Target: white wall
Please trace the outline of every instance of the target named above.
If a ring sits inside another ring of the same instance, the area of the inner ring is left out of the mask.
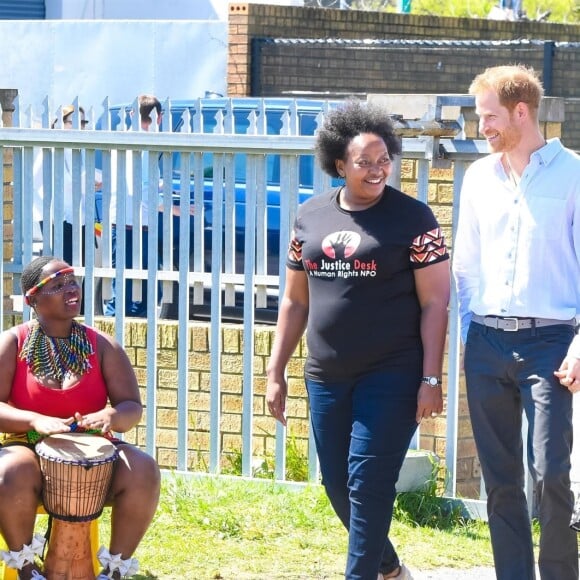
[[[174,20],[183,19],[194,19],[198,20],[215,19],[227,20],[227,0],[162,0],[112,0],[45,0],[46,14],[46,19],[170,19]]]
[[[175,99],[204,96],[206,90],[226,94],[227,23],[219,20],[207,21],[178,20],[144,21],[102,21],[94,20],[0,21],[0,54],[4,55],[0,73],[0,89],[18,89],[21,105],[34,105],[35,113],[40,112],[43,99],[48,95],[55,106],[69,103],[78,95],[80,104],[87,110],[93,106],[96,118],[100,115],[104,98],[108,96],[112,103],[131,102],[139,93],[152,93],[162,100],[168,97]]]
[[[227,20],[229,0],[162,0],[106,0],[45,0],[46,12],[46,19],[191,19],[212,19]],[[305,0],[241,0],[250,3],[303,6]]]

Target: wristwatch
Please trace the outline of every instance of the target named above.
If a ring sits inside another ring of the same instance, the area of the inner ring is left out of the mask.
[[[421,380],[422,383],[425,383],[434,388],[442,385],[442,381],[440,377],[434,376],[424,376]]]

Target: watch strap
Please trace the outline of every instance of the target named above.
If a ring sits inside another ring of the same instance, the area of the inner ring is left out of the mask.
[[[426,376],[422,377],[421,382],[425,383],[433,387],[442,386],[442,381],[440,377],[436,376]]]

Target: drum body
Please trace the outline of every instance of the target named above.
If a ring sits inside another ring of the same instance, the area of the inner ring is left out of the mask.
[[[80,433],[67,433],[47,437],[36,444],[36,451],[39,457],[43,480],[43,502],[46,512],[54,518],[51,533],[44,572],[48,580],[94,580],[93,561],[90,544],[90,521],[99,517],[102,513],[112,480],[114,463],[118,456],[117,448],[107,439],[99,436]]]
[[[47,513],[57,519],[74,522],[90,521],[97,518],[101,515],[112,478],[114,462],[118,458],[118,453],[114,445],[104,437],[79,433],[66,433],[48,436],[36,444],[36,451],[39,457],[43,480],[43,502]]]

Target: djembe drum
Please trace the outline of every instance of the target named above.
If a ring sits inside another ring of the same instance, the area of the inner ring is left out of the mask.
[[[73,432],[48,436],[35,445],[40,461],[40,465],[43,476],[43,503],[46,511],[53,519],[48,551],[45,560],[45,574],[48,580],[94,580],[95,576],[93,568],[90,539],[90,522],[101,515],[111,483],[114,463],[119,455],[115,447],[106,437]]]

